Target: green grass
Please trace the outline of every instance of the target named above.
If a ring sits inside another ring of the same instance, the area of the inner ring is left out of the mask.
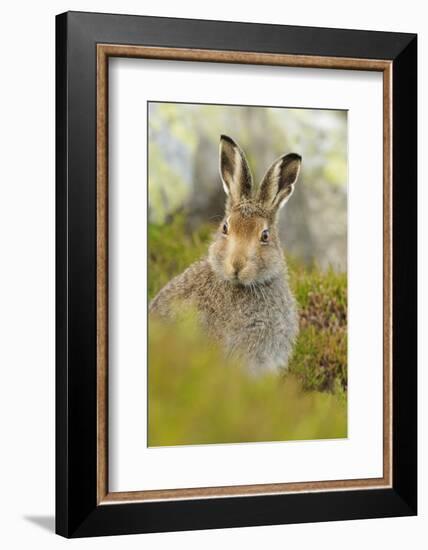
[[[148,231],[149,254],[148,285],[149,299],[153,298],[160,289],[174,276],[180,273],[196,260],[206,254],[213,230],[212,226],[206,225],[191,234],[185,233],[185,225],[184,216],[177,214],[171,223],[163,225],[149,224]]]
[[[174,326],[151,321],[149,332],[149,411],[148,442],[150,446],[301,440],[347,437],[346,402],[329,393],[313,392],[304,392],[297,380],[290,377],[282,379],[273,374],[256,377],[249,376],[239,364],[225,359],[220,351],[201,334],[195,322],[195,316],[187,316]]]
[[[315,266],[308,268],[295,259],[288,258],[290,283],[299,304],[300,332],[288,370],[280,377],[268,374],[260,377],[250,377],[239,364],[225,360],[221,353],[201,332],[191,316],[185,315],[177,325],[172,326],[150,320],[149,335],[149,442],[150,446],[332,438],[347,437],[347,274],[338,274],[331,271],[323,272]],[[149,296],[153,297],[163,285],[206,252],[213,228],[207,225],[188,235],[185,230],[184,217],[175,218],[169,225],[149,225]]]

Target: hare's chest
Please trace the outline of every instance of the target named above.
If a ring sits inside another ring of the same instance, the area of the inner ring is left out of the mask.
[[[280,345],[286,331],[286,326],[288,313],[287,309],[287,301],[283,295],[277,293],[273,295],[264,288],[263,293],[256,296],[261,299],[252,301],[236,298],[231,301],[231,306],[219,329],[223,334],[223,339],[227,342],[231,343],[231,346],[247,347],[251,349],[271,348]]]
[[[274,370],[280,367],[286,367],[297,331],[297,315],[294,300],[288,289],[263,289],[263,294],[261,299],[248,300],[248,297],[239,295],[229,296],[227,309],[222,308],[218,309],[212,304],[211,314],[206,318],[208,331],[220,341],[228,351],[244,359],[251,371],[260,372],[268,370]],[[260,297],[260,293],[254,297]]]

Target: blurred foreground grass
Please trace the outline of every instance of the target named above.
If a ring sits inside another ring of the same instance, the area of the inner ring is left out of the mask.
[[[347,437],[347,302],[346,275],[304,266],[294,259],[288,259],[290,282],[299,304],[300,333],[288,371],[281,376],[269,374],[257,378],[249,376],[240,366],[225,359],[219,350],[207,340],[190,317],[183,318],[177,326],[169,326],[151,320],[149,330],[149,411],[148,444],[153,446],[333,438]],[[183,217],[177,215],[170,224],[159,226],[149,224],[149,298],[153,297],[163,285],[206,252],[212,230],[212,226],[203,226],[193,233],[186,233]]]

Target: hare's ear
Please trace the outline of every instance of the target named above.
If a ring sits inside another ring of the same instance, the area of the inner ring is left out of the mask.
[[[244,198],[250,198],[252,190],[252,178],[248,163],[243,152],[237,144],[229,137],[225,135],[221,135],[220,143],[219,156],[220,173],[224,189],[229,198],[229,201],[233,204],[237,204]]]
[[[258,200],[266,209],[280,209],[288,200],[293,192],[299,174],[302,159],[300,155],[293,153],[282,156],[276,160],[268,170],[265,175],[260,186],[258,196]]]

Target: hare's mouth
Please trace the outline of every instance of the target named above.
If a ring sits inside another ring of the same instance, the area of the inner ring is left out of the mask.
[[[235,275],[227,277],[227,280],[231,283],[236,286],[249,286],[253,285],[256,281],[252,278],[248,278],[241,275]]]
[[[233,277],[228,277],[227,280],[234,285],[239,286],[239,285],[243,285],[247,284],[238,277],[240,276],[231,276]]]

